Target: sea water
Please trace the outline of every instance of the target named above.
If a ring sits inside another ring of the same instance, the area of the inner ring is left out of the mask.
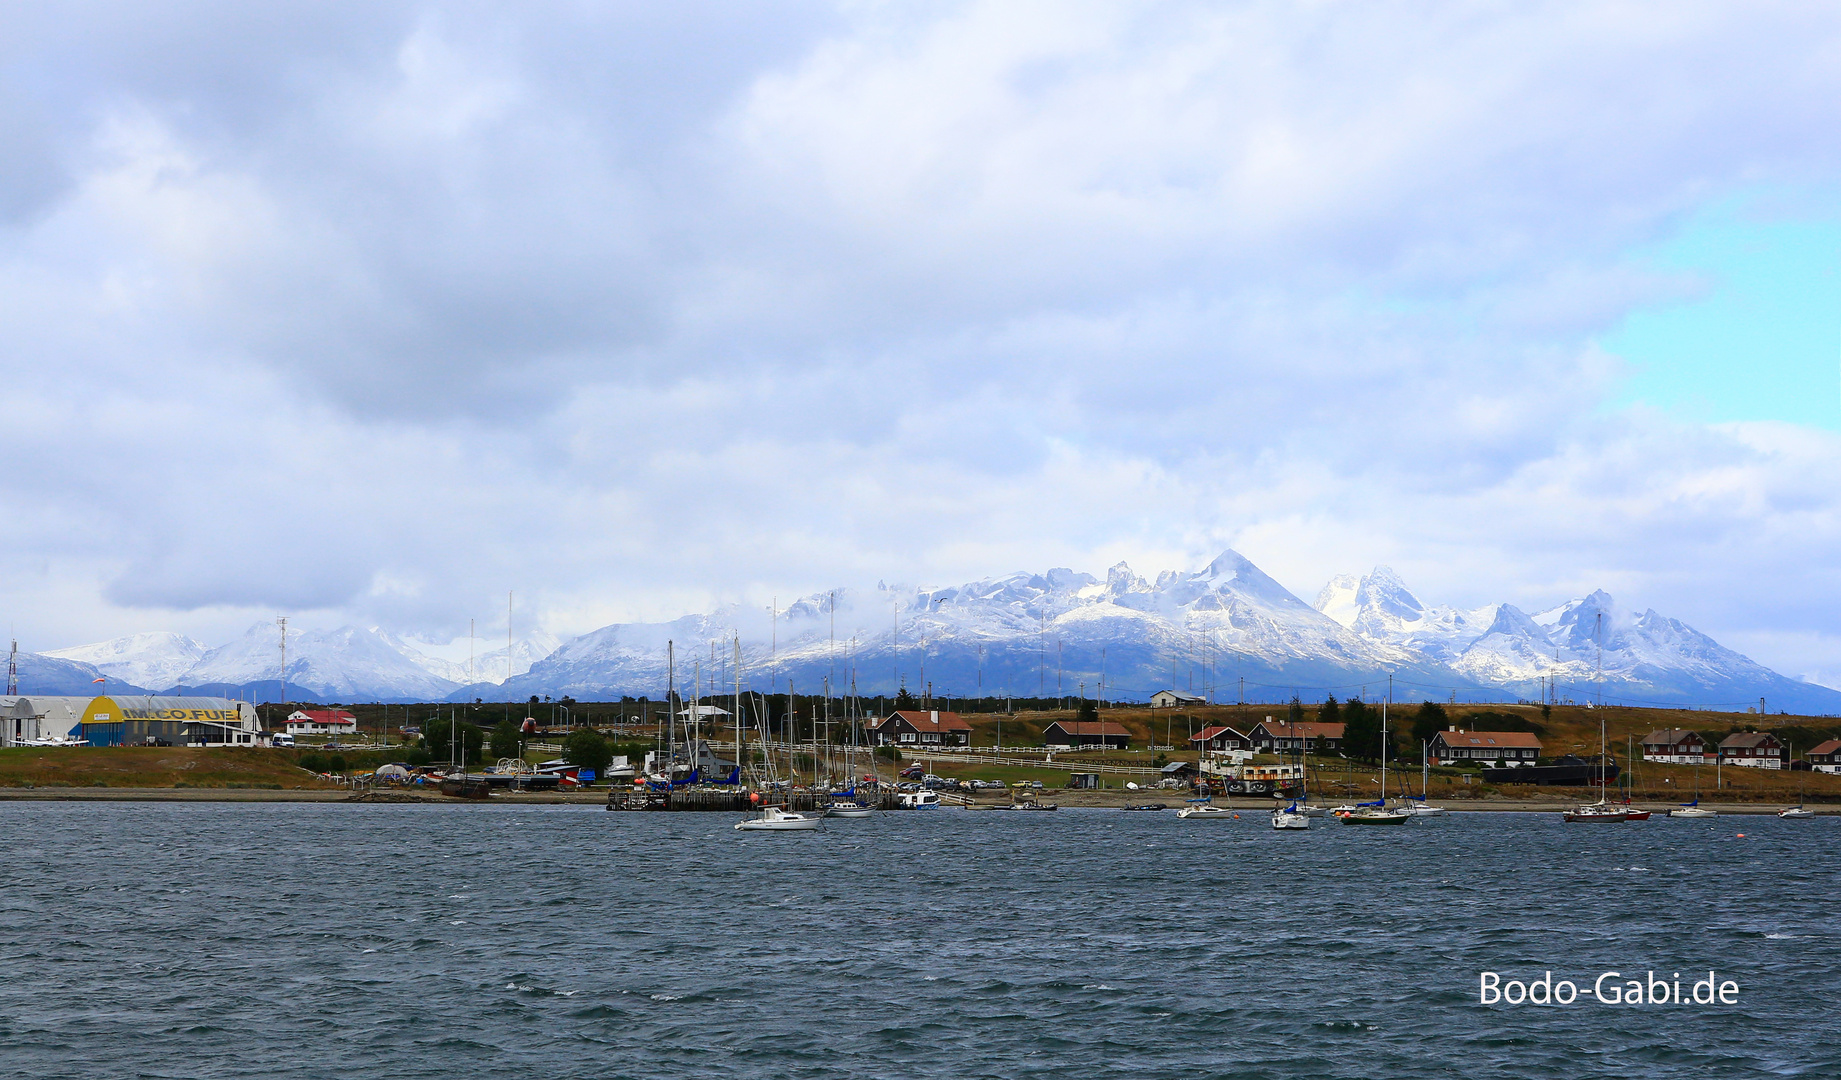
[[[1841,821],[1740,817],[1603,826],[1562,825],[1557,814],[1462,814],[1383,829],[1320,821],[1312,832],[1275,833],[1257,811],[1223,822],[1095,809],[1012,815],[938,809],[828,822],[821,833],[736,833],[731,814],[607,813],[596,807],[0,802],[0,1075],[40,1077],[447,1077],[482,1074],[585,1077],[1342,1077],[1361,1078],[1841,1076],[1835,856]],[[1687,984],[1711,971],[1738,987],[1733,1004],[1602,1004],[1589,991],[1604,972]],[[1569,1005],[1479,1003],[1483,971],[1507,980],[1568,980],[1586,991]]]

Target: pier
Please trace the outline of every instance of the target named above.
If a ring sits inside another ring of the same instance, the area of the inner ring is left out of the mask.
[[[669,791],[654,790],[646,788],[613,788],[608,793],[606,808],[610,811],[674,811],[747,812],[757,807],[750,799],[751,792],[735,789],[686,788]],[[794,791],[786,794],[761,795],[763,800],[793,811],[820,811],[832,801],[830,792]],[[878,810],[903,810],[895,792],[859,792],[855,801]]]

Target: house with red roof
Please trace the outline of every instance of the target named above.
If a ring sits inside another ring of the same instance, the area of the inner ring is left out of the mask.
[[[344,710],[331,709],[327,710],[298,710],[290,714],[286,721],[287,732],[291,735],[345,735],[356,734],[357,719],[354,715]]]
[[[899,710],[870,725],[869,731],[879,744],[900,746],[920,749],[940,747],[968,747],[972,726],[957,713],[934,710]]]
[[[1433,765],[1483,763],[1494,767],[1532,765],[1537,763],[1542,745],[1538,737],[1528,732],[1481,731],[1472,732],[1449,730],[1438,732],[1429,743],[1427,753]]]

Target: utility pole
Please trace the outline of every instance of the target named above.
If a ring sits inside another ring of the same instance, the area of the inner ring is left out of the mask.
[[[286,650],[287,644],[287,616],[278,616],[276,621],[280,629],[280,652],[281,658],[280,681],[280,701],[284,706],[286,702],[286,682],[287,660]]]

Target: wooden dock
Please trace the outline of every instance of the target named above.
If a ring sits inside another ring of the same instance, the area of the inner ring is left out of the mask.
[[[687,788],[665,791],[629,787],[609,789],[606,808],[610,811],[674,811],[747,812],[755,807],[749,792],[735,789]],[[765,799],[790,810],[808,812],[821,810],[832,801],[828,792],[794,791],[786,794],[763,795]],[[879,810],[903,809],[895,792],[858,792],[857,801]]]

